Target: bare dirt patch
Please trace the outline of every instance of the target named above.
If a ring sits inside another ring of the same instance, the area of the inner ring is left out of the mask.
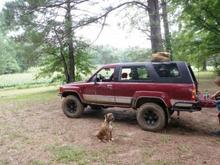
[[[71,119],[66,117],[61,110],[60,106],[61,102],[61,98],[54,98],[46,102],[34,102],[22,106],[15,111],[9,111],[13,105],[4,103],[0,108],[0,164],[86,164],[219,164],[220,160],[220,138],[210,135],[212,131],[220,130],[216,116],[217,114],[216,110],[206,109],[200,112],[192,113],[182,113],[179,120],[174,113],[170,124],[166,129],[161,132],[156,133],[148,132],[141,130],[136,121],[135,112],[129,109],[121,109],[115,108],[98,111],[87,109],[83,117],[79,119]],[[100,143],[95,136],[103,119],[103,114],[109,111],[113,112],[116,118],[113,135],[115,140],[109,143]]]
[[[181,113],[179,120],[175,113],[168,127],[162,131],[157,133],[148,132],[141,130],[136,121],[136,113],[130,109],[124,109],[114,108],[98,111],[87,109],[82,118],[78,119],[71,119],[66,117],[61,110],[61,99],[56,97],[57,93],[49,90],[54,89],[53,87],[46,92],[37,89],[19,90],[0,94],[0,165],[5,165],[10,164],[15,165],[19,164],[26,165],[63,164],[93,164],[97,165],[110,164],[144,164],[214,164],[220,164],[220,137],[212,136],[211,132],[220,130],[217,118],[217,111],[214,109],[204,109],[200,112],[188,113]],[[108,143],[101,143],[95,136],[103,120],[103,115],[109,111],[113,112],[115,116],[114,129],[113,134],[115,141]],[[211,94],[217,89],[211,81],[203,81],[200,86],[203,93],[207,88]]]

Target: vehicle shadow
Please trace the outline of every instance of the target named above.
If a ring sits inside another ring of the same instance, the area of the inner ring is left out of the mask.
[[[89,107],[88,109],[87,107],[83,115],[84,118],[93,118],[104,119],[104,115],[108,113],[113,113],[115,120],[115,121],[120,122],[124,122],[133,123],[137,124],[136,117],[136,112],[134,110],[130,109],[126,108],[128,109],[122,108],[111,108],[99,109],[95,110],[97,109],[92,109]]]
[[[205,123],[201,124],[196,123],[198,122],[187,120],[187,118],[186,117],[182,117],[178,119],[175,115],[174,117],[172,117],[170,122],[167,126],[166,128],[161,131],[157,132],[159,133],[166,134],[186,135],[193,135],[199,136],[197,135],[206,136],[215,136],[215,132],[218,131],[214,128],[211,128],[211,126]],[[135,128],[138,124],[136,118],[136,111],[128,108],[113,108],[99,109],[95,110],[90,108],[86,108],[86,109],[83,116],[85,118],[95,118],[103,120],[106,113],[113,113],[116,122],[121,122],[130,124],[135,125]]]

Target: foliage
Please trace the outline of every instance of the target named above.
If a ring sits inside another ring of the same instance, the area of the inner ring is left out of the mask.
[[[18,63],[15,58],[16,58],[15,43],[10,40],[0,32],[0,75],[3,74],[13,73],[18,72],[20,71],[20,67],[19,67]]]
[[[146,49],[134,47],[133,48],[129,48],[123,52],[121,60],[123,62],[137,62],[150,61],[151,57],[151,51],[148,49]]]
[[[196,67],[200,67],[205,64],[208,59],[213,59],[220,54],[220,44],[219,46],[220,38],[220,7],[219,9],[220,4],[220,0],[179,0],[172,0],[172,2],[181,12],[179,18],[179,32],[176,33],[173,40],[174,48],[174,54],[176,59],[186,59],[191,62],[192,62],[198,66]],[[218,64],[216,60],[212,60],[216,69],[218,68]]]
[[[218,61],[215,67],[215,71],[218,76],[220,76],[220,61],[219,63],[220,59],[218,57]]]
[[[90,54],[92,55],[93,59],[92,58],[92,63],[96,64],[100,64],[115,63],[119,61],[119,59],[118,54],[119,50],[110,46],[106,46],[100,45],[102,46],[96,46],[91,49],[90,50]]]
[[[58,63],[63,63],[64,72],[66,77],[65,77],[67,82],[75,80],[75,63],[76,59],[74,59],[77,52],[75,52],[74,44],[77,39],[74,34],[75,29],[81,26],[79,23],[81,15],[88,16],[84,13],[81,13],[79,17],[74,17],[75,20],[72,20],[72,13],[74,10],[81,11],[78,8],[79,4],[84,3],[80,1],[76,1],[66,0],[62,2],[58,0],[51,1],[49,0],[38,0],[34,1],[30,0],[18,0],[6,3],[3,13],[5,26],[10,30],[14,32],[20,29],[22,31],[16,35],[15,39],[21,44],[19,44],[23,49],[18,50],[18,58],[21,64],[25,64],[21,66],[24,70],[31,65],[35,65],[42,59],[51,59],[55,60],[49,65],[51,66]],[[50,54],[48,51],[44,52],[48,46],[59,50],[54,54]],[[54,57],[45,57],[45,55],[50,56],[56,56]],[[65,54],[65,57],[62,56]],[[51,68],[48,69],[51,71]]]
[[[109,63],[128,62],[134,62],[149,61],[151,57],[151,53],[149,49],[134,47],[124,49],[114,48],[110,46],[96,46],[90,50],[90,52],[93,58],[92,61],[95,64],[105,64]]]
[[[44,52],[48,52],[48,54],[54,54],[53,56],[49,55],[46,54],[45,58],[42,59],[41,68],[39,74],[38,73],[37,77],[48,77],[46,76],[52,77],[52,81],[60,80],[64,82],[65,81],[63,65],[61,57],[59,55],[59,48],[57,48],[52,46],[45,48]],[[79,81],[83,79],[90,74],[91,74],[91,70],[95,68],[94,67],[91,62],[92,58],[92,57],[89,53],[89,49],[84,47],[84,44],[86,44],[82,42],[78,42],[78,46],[76,46],[76,52],[75,57],[76,63],[75,68],[76,66],[76,81]],[[65,59],[66,58],[68,57],[68,53],[66,49],[64,52]]]

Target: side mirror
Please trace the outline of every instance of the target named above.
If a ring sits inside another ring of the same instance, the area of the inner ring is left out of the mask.
[[[100,75],[95,75],[94,79],[94,83],[97,84],[97,82],[100,82]]]

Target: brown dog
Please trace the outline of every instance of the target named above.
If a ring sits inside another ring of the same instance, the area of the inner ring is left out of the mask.
[[[155,62],[165,62],[170,61],[170,53],[166,52],[158,52],[153,54],[152,55],[152,60],[150,61]]]
[[[97,138],[101,140],[103,142],[105,142],[106,139],[109,143],[109,141],[113,141],[112,135],[112,131],[113,127],[112,128],[112,123],[114,119],[114,117],[112,113],[108,113],[104,116],[105,118],[105,119],[101,126],[101,128],[96,136],[97,136]]]

